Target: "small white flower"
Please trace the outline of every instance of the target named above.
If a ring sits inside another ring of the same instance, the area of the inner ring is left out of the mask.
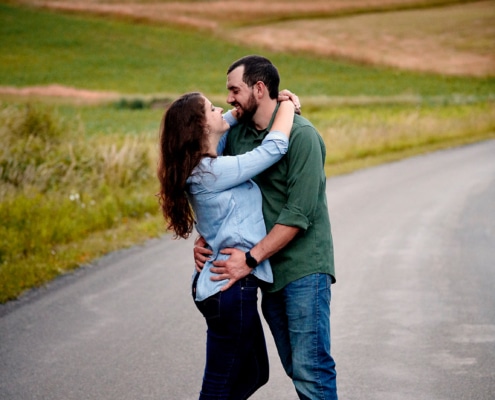
[[[70,201],[79,201],[80,197],[79,193],[75,192],[72,192],[69,196]]]

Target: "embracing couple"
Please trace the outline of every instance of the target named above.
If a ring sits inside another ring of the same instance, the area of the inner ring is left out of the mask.
[[[194,247],[195,268],[191,292],[196,305],[205,318],[208,327],[206,361],[200,399],[246,399],[269,380],[268,358],[263,330],[257,307],[258,287],[262,294],[261,308],[274,339],[284,369],[293,382],[299,398],[309,400],[337,399],[335,363],[330,351],[330,314],[331,284],[335,282],[333,245],[325,191],[326,183],[324,168],[326,150],[322,139],[311,123],[299,115],[299,98],[288,91],[279,91],[280,78],[276,67],[266,58],[253,55],[236,60],[227,71],[228,103],[234,107],[225,114],[200,93],[188,93],[176,100],[165,113],[160,132],[160,161],[158,169],[160,205],[168,227],[179,237],[187,238],[195,227],[200,236]]]

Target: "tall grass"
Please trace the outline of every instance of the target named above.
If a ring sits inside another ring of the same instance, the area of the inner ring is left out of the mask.
[[[4,145],[0,149],[0,297],[0,303],[15,298],[24,290],[45,283],[57,275],[87,262],[101,254],[164,233],[164,228],[154,193],[158,190],[154,174],[157,151],[157,132],[153,123],[159,121],[162,111],[145,109],[126,111],[110,105],[105,107],[48,107],[35,104],[5,105],[0,113],[0,139]],[[495,104],[490,102],[470,104],[377,104],[356,105],[327,103],[303,98],[304,115],[313,122],[322,135],[327,147],[326,170],[330,176],[433,149],[495,137]],[[107,128],[119,134],[100,133],[105,121],[112,121]],[[138,123],[126,125],[127,120],[142,121],[141,130]]]
[[[113,135],[86,137],[80,124],[68,123],[59,116],[57,112],[37,105],[29,105],[21,107],[10,106],[2,109],[0,115],[0,139],[3,145],[0,149],[0,255],[0,302],[14,297],[23,290],[46,281],[46,270],[36,267],[26,268],[34,259],[52,259],[60,247],[88,237],[92,233],[110,230],[130,219],[140,219],[156,214],[157,202],[155,196],[154,172],[156,163],[155,142],[148,136],[127,136]],[[68,265],[63,263],[57,267],[60,271],[77,266],[73,259]],[[19,277],[20,271],[24,271],[27,275]],[[12,279],[12,272],[17,279]]]
[[[398,104],[386,105],[348,106],[333,107],[309,106],[308,114],[312,115],[312,121],[318,126],[327,146],[326,170],[328,176],[351,171],[360,168],[402,158],[406,156],[495,137],[495,103],[486,102],[474,104],[426,105],[402,105]]]

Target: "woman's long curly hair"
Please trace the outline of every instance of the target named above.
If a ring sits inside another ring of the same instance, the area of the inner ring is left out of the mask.
[[[199,163],[204,155],[207,144],[205,105],[205,98],[200,92],[186,93],[172,103],[163,116],[160,131],[160,150],[157,174],[160,183],[159,202],[168,229],[173,230],[175,238],[188,238],[193,229],[194,223],[194,214],[189,203],[186,192],[186,181],[194,169]]]

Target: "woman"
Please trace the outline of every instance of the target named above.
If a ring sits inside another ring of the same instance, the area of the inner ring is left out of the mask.
[[[210,246],[213,254],[200,273],[195,271],[193,282],[193,295],[196,305],[205,318],[208,326],[206,363],[200,399],[246,399],[268,381],[268,360],[263,330],[257,308],[257,290],[261,281],[272,282],[273,278],[269,262],[265,261],[255,268],[252,274],[237,282],[227,291],[219,291],[226,281],[212,281],[210,269],[214,260],[228,257],[219,253],[221,248],[234,247],[247,251],[266,235],[266,231],[261,209],[261,194],[256,184],[250,179],[279,160],[287,151],[289,137],[294,115],[294,105],[290,100],[281,103],[270,132],[259,147],[248,153],[237,156],[221,156],[226,137],[225,133],[235,121],[233,111],[222,116],[222,109],[214,106],[201,93],[189,93],[176,100],[165,113],[161,128],[158,176],[161,186],[159,197],[163,215],[177,237],[187,238],[194,227]]]

